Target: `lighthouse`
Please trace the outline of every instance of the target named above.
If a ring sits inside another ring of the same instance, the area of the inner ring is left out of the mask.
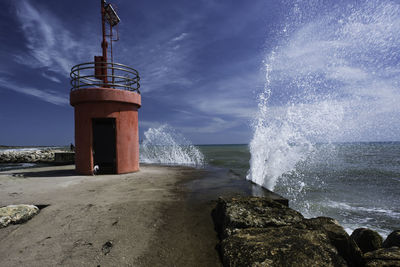
[[[119,40],[118,26],[120,19],[112,5],[101,0],[102,36],[102,56],[94,56],[94,61],[73,66],[71,70],[71,82],[70,103],[74,108],[75,132],[75,168],[79,174],[92,175],[95,171],[99,174],[119,174],[139,171],[138,109],[141,105],[140,84],[138,71],[130,67],[114,62],[112,52],[112,42]]]

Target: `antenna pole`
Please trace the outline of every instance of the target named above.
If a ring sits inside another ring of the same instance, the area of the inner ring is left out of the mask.
[[[107,50],[108,44],[106,40],[106,36],[105,19],[105,0],[101,0],[101,7],[102,25],[102,45],[101,43],[102,49],[102,55],[104,64],[103,65],[103,80],[106,85],[107,83]]]

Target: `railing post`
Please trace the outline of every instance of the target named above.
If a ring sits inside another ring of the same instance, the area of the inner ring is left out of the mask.
[[[112,81],[113,85],[115,81],[114,72],[114,63],[113,60],[111,64],[113,65],[111,65],[112,69]],[[115,87],[114,88],[115,90]]]
[[[78,67],[78,87],[77,88],[81,87],[80,86],[80,70]]]

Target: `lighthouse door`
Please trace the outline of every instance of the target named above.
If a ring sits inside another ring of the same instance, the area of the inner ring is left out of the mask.
[[[97,173],[116,173],[116,133],[115,135],[116,127],[115,118],[98,118],[92,119],[93,139],[93,160],[94,166],[98,165],[98,169]]]

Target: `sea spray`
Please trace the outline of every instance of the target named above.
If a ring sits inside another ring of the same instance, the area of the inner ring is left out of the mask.
[[[266,84],[264,91],[259,96],[259,108],[257,116],[253,124],[254,134],[249,146],[251,155],[250,164],[250,168],[247,179],[252,181],[269,189],[273,190],[278,180],[283,174],[294,171],[297,165],[313,156],[315,149],[315,140],[320,139],[328,140],[332,133],[338,130],[343,114],[343,109],[337,102],[328,98],[316,98],[312,101],[308,96],[307,103],[301,103],[298,98],[294,98],[289,101],[285,107],[268,107],[268,101],[271,95],[270,78],[271,64],[274,60],[270,60],[266,67],[267,71]],[[305,183],[298,179],[287,188],[293,197],[295,192],[300,193]],[[293,191],[293,187],[298,188]]]
[[[204,163],[204,157],[202,153],[184,137],[178,133],[171,127],[167,125],[163,125],[157,128],[149,128],[144,134],[145,138],[140,147],[140,161],[144,163],[153,163],[169,165],[181,165],[201,167]]]
[[[269,189],[274,189],[292,199],[299,199],[301,194],[305,194],[308,187],[303,178],[308,167],[320,163],[320,156],[324,153],[326,162],[334,157],[334,146],[330,142],[382,140],[398,139],[400,120],[400,106],[394,104],[400,101],[399,83],[397,78],[400,71],[400,37],[397,33],[400,29],[400,4],[394,1],[338,1],[333,5],[328,1],[286,1],[288,13],[275,42],[276,46],[265,61],[266,73],[266,81],[264,91],[259,94],[258,113],[253,123],[254,134],[250,144],[251,159],[248,179]],[[328,145],[316,145],[321,142]]]

